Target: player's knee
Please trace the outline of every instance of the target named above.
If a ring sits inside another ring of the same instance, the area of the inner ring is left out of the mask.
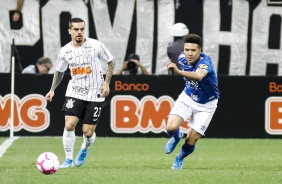
[[[168,120],[167,125],[166,127],[167,131],[172,132],[170,131],[175,131],[179,128],[177,124],[176,125],[173,121],[169,121]]]
[[[67,123],[65,125],[65,129],[68,131],[74,131],[75,130],[75,126],[73,124]]]
[[[175,131],[180,127],[183,122],[183,119],[181,117],[174,115],[170,115],[167,122],[167,126],[166,127],[168,131]]]
[[[93,130],[85,130],[87,131],[83,131],[84,136],[87,138],[91,138],[93,136],[94,132]]]
[[[167,126],[166,130],[169,132],[173,132],[177,130],[177,127],[170,125],[171,126]]]
[[[76,117],[70,116],[66,116],[65,119],[65,129],[68,131],[74,131],[75,129],[75,127],[79,119]]]

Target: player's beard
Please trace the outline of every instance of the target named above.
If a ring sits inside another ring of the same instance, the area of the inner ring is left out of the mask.
[[[80,43],[84,40],[83,36],[79,37],[76,37],[75,41],[79,44]]]

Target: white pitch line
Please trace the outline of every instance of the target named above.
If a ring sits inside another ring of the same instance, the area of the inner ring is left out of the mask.
[[[20,137],[15,137],[7,139],[0,145],[0,159],[6,151],[12,144],[13,142],[19,138]]]

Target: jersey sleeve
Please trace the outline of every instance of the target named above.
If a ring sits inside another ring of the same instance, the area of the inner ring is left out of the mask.
[[[101,50],[100,55],[100,59],[106,62],[109,62],[113,60],[113,57],[109,50],[108,50],[104,44],[100,42],[100,52]]]
[[[68,66],[68,60],[67,62],[65,53],[64,48],[62,48],[59,53],[57,59],[56,70],[60,72],[65,72],[67,70]]]
[[[203,69],[207,70],[209,74],[210,71],[211,72],[213,66],[211,61],[209,57],[205,56],[201,56],[200,60],[197,62],[197,64],[196,68]]]

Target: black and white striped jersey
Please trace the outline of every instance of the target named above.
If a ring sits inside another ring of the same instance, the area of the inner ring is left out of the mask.
[[[71,79],[68,84],[66,92],[66,96],[76,98],[87,101],[96,101],[100,102],[106,100],[99,94],[99,90],[102,85],[104,81],[102,67],[101,62],[109,62],[113,60],[113,57],[109,50],[106,48],[104,44],[97,40],[86,37],[86,40],[81,47],[77,48],[73,47],[71,42],[62,47],[58,55],[57,61],[56,70],[60,72],[65,72],[69,66],[71,75]]]

